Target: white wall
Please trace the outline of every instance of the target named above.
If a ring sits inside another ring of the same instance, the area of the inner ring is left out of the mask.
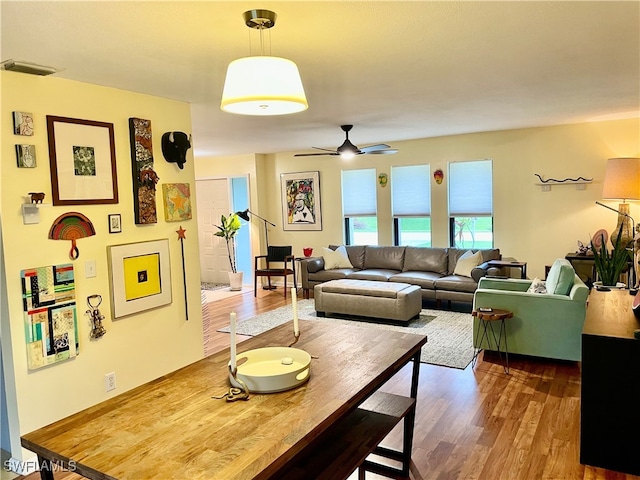
[[[2,71],[0,75],[2,102],[1,148],[2,158],[0,184],[7,298],[8,319],[2,321],[2,349],[8,398],[15,396],[15,401],[7,405],[9,416],[17,420],[19,431],[10,431],[13,438],[76,412],[197,360],[203,357],[202,320],[200,300],[197,223],[194,200],[193,220],[167,224],[164,220],[161,184],[177,182],[195,183],[192,149],[183,170],[164,160],[161,150],[161,135],[167,131],[191,132],[190,107],[185,103],[51,77],[40,77]],[[32,371],[28,371],[23,322],[20,273],[23,269],[69,262],[70,241],[48,240],[48,232],[54,219],[68,211],[77,211],[87,216],[94,224],[97,235],[77,241],[81,257],[74,262],[78,322],[80,334],[80,354],[77,358]],[[120,202],[114,205],[51,206],[41,208],[41,222],[34,225],[23,225],[20,207],[29,191],[46,192],[45,204],[52,200],[46,121],[46,115],[54,115],[114,123],[119,194]],[[170,305],[112,321],[107,255],[107,245],[169,238],[173,300]],[[158,224],[136,227],[133,212],[133,187],[128,120],[132,116],[151,120],[155,167],[160,179],[157,190]],[[89,340],[90,323],[85,313],[87,308],[86,297],[92,294],[99,294],[104,298],[100,310],[105,316],[106,335],[97,340]],[[35,134],[32,138],[12,135],[11,111],[31,112],[35,117]],[[33,169],[17,168],[14,147],[18,143],[36,144],[37,167]],[[185,320],[184,293],[180,244],[176,231],[180,225],[187,231],[184,246],[189,307],[189,321]],[[108,234],[107,217],[111,213],[121,213],[123,233]],[[104,390],[104,374],[115,371],[117,378],[117,389],[106,394]],[[87,279],[84,274],[85,260],[96,259],[97,277]],[[31,453],[11,451],[14,457]]]
[[[577,249],[577,240],[585,242],[599,229],[613,230],[616,224],[616,214],[594,204],[601,199],[602,185],[607,158],[622,156],[640,156],[640,119],[632,119],[470,134],[390,143],[400,151],[394,155],[363,155],[346,162],[337,157],[294,157],[292,152],[280,153],[256,160],[256,168],[261,171],[258,198],[267,200],[260,201],[260,213],[279,226],[269,235],[272,244],[293,244],[295,255],[302,255],[302,247],[310,246],[319,251],[322,246],[343,242],[343,232],[340,184],[342,169],[376,168],[377,174],[390,173],[391,165],[430,164],[432,172],[440,167],[446,174],[441,186],[432,181],[432,214],[433,246],[448,246],[447,174],[449,162],[491,158],[494,166],[494,244],[504,255],[528,262],[528,275],[543,277],[545,265],[550,265],[553,260]],[[294,232],[282,230],[282,215],[280,203],[280,173],[319,170],[322,198],[323,230],[319,232]],[[392,244],[390,197],[390,185],[385,188],[378,186],[379,244]],[[575,186],[554,186],[550,192],[542,192],[534,172],[548,178],[593,177],[594,181],[583,190],[576,190]],[[196,168],[197,172],[215,162],[219,173],[233,170],[231,163],[212,159],[199,159]],[[640,220],[639,202],[632,202],[631,215]],[[617,207],[618,201],[605,201],[609,205]]]

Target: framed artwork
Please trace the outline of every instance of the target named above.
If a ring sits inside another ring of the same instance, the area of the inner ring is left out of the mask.
[[[168,183],[162,185],[165,221],[171,222],[187,220],[192,218],[192,214],[190,198],[190,185],[187,183]]]
[[[169,249],[169,242],[167,238],[158,240],[119,245],[108,246],[108,256],[113,318],[119,318],[172,303]]]
[[[133,117],[129,119],[130,141],[133,181],[134,218],[135,224],[152,224],[157,223],[156,192],[156,188],[159,178],[154,169],[154,161],[152,145],[152,133],[150,120]]]
[[[53,116],[47,116],[47,125],[51,174],[53,205],[69,205],[114,204],[118,203],[117,179],[114,134],[113,124],[109,123]]]
[[[72,264],[63,264],[21,270],[22,293],[28,365],[28,369],[36,369],[75,357],[79,354],[79,341],[75,295],[74,269]]]
[[[13,120],[14,134],[17,135],[29,136],[33,136],[34,134],[33,114],[31,113],[13,111]]]
[[[282,204],[283,218],[283,230],[311,231],[317,231],[322,230],[322,221],[320,195],[319,171],[311,171],[309,172],[287,173],[281,175]]]
[[[121,216],[120,214],[109,214],[108,219],[109,233],[122,233]]]
[[[36,160],[35,145],[29,145],[23,144],[21,145],[15,145],[16,150],[17,166],[20,168],[36,168]]]

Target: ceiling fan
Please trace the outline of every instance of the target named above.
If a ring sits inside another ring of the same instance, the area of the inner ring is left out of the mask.
[[[295,156],[312,156],[327,155],[340,156],[344,159],[349,159],[356,155],[367,154],[394,154],[399,151],[396,149],[391,149],[389,145],[385,144],[377,144],[359,148],[349,141],[349,132],[353,127],[353,125],[342,125],[341,129],[345,132],[346,140],[335,150],[326,149],[317,147],[311,147],[324,152],[320,153],[303,153],[293,155]]]

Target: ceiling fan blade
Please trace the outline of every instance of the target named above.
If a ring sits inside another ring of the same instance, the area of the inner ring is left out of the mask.
[[[314,149],[325,151],[329,152],[336,153],[336,150],[334,149],[329,149],[318,147],[311,147]]]
[[[360,150],[365,153],[369,153],[374,150],[378,150],[389,149],[390,147],[389,145],[385,144],[374,144],[376,145],[372,145],[361,148]]]
[[[366,154],[394,154],[398,152],[398,150],[396,149],[385,149],[381,150],[376,150],[364,152]]]
[[[336,156],[339,154],[333,151],[328,151],[325,153],[304,153],[294,154],[295,157],[308,156]]]

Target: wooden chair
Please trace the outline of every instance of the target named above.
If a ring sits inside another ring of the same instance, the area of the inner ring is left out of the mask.
[[[254,276],[254,297],[257,296],[257,289],[258,277],[267,277],[268,281],[269,289],[271,289],[271,277],[284,277],[284,296],[286,299],[287,293],[287,276],[292,274],[293,278],[294,288],[297,290],[295,271],[295,258],[292,254],[292,246],[267,246],[267,255],[260,255],[255,257]],[[260,259],[264,259],[265,268],[259,268],[260,264]],[[276,266],[273,265],[275,262]]]

